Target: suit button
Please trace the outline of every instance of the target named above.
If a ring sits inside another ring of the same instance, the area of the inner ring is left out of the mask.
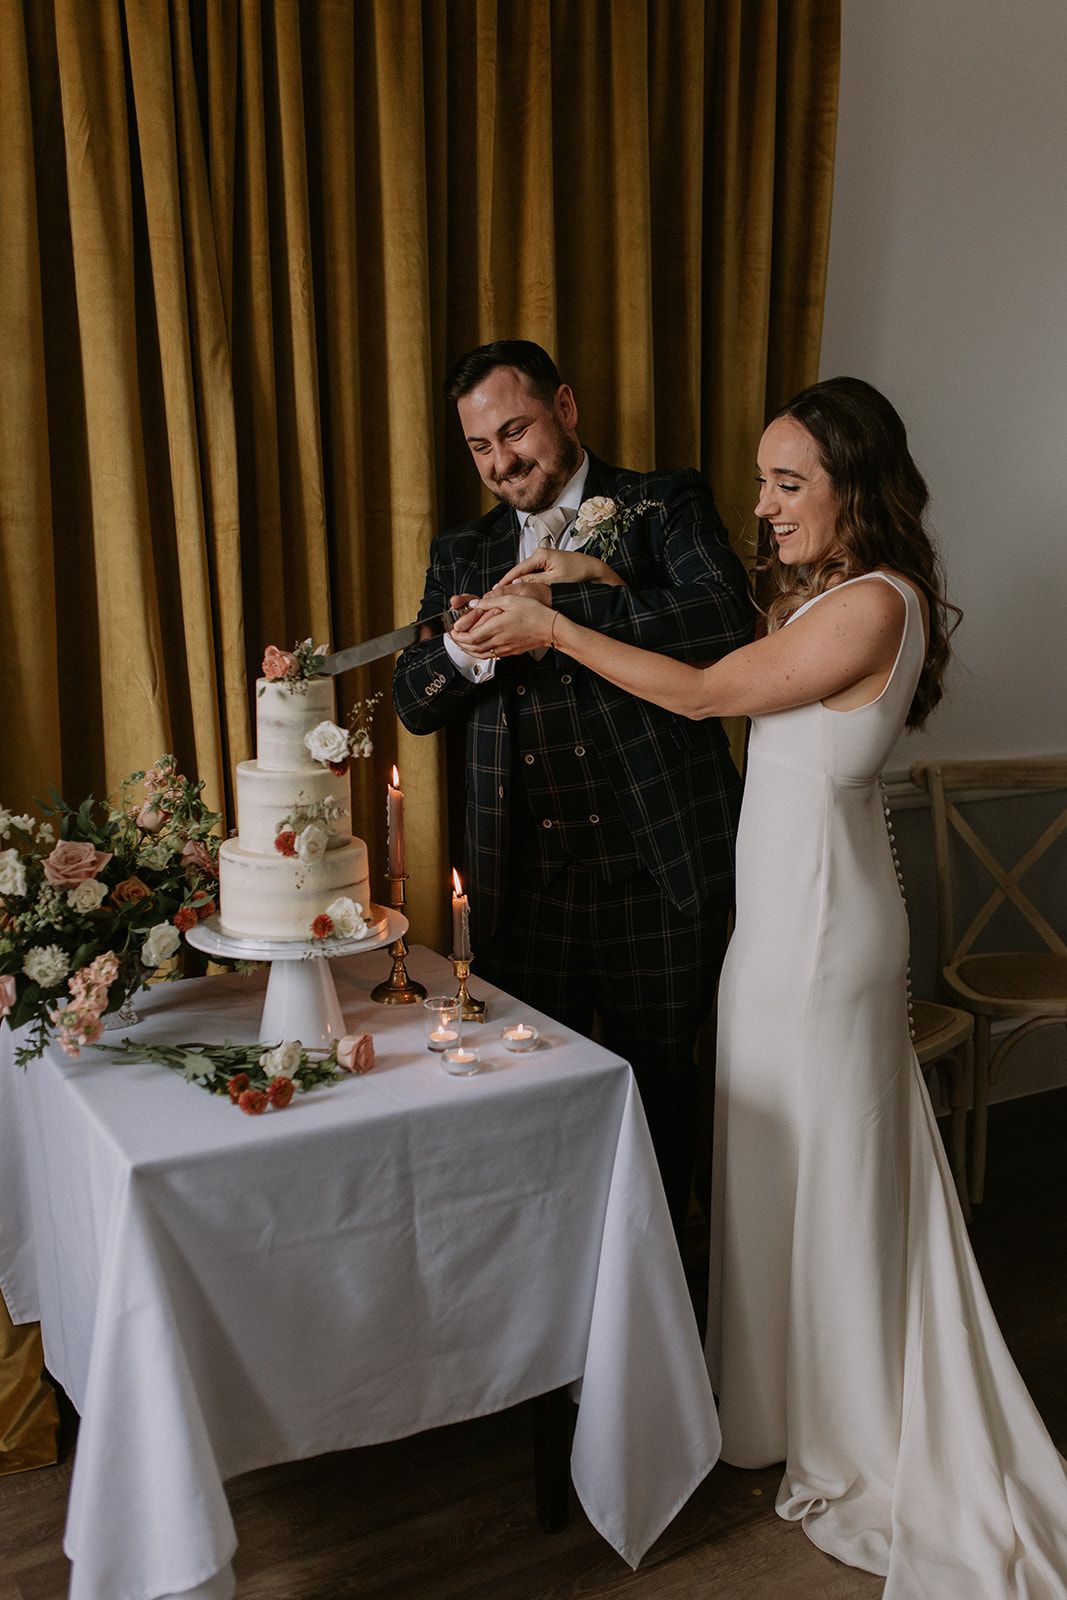
[[[543,819],[542,824],[543,829],[551,829],[553,825],[552,821],[549,819]]]
[[[560,681],[564,685],[569,685],[572,681],[572,676],[569,674],[563,674]]]
[[[526,687],[523,685],[518,685],[516,689],[516,693],[521,696],[526,693]]]
[[[498,790],[498,797],[502,799],[504,798],[504,787],[499,785]]]
[[[585,748],[582,744],[575,747],[575,755],[579,757],[584,757],[585,753]]]
[[[594,813],[589,815],[589,822],[592,824],[598,824],[600,820],[599,815]]]
[[[524,760],[525,764],[530,765],[534,764],[535,757],[531,754],[524,755]]]

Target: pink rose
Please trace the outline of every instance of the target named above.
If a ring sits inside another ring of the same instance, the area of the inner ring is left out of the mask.
[[[275,681],[286,677],[295,672],[297,665],[296,657],[290,652],[281,650],[275,646],[271,645],[266,648],[263,659],[262,666],[264,677],[269,681]]]
[[[0,1019],[9,1015],[14,1006],[16,999],[16,982],[14,974],[0,975]]]
[[[339,1039],[337,1047],[337,1059],[339,1067],[345,1071],[356,1074],[365,1074],[373,1068],[375,1061],[373,1038],[368,1032],[357,1036],[345,1036]]]
[[[181,853],[181,860],[185,866],[196,868],[213,877],[217,877],[217,866],[206,843],[198,839],[191,839],[186,842]]]
[[[62,888],[72,888],[89,878],[95,877],[112,858],[112,852],[100,852],[90,842],[62,840],[57,843],[49,856],[43,862],[44,876],[51,885]]]

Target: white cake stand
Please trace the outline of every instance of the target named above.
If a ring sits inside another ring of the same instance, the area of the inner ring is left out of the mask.
[[[368,932],[363,938],[298,941],[257,940],[252,938],[236,938],[224,933],[216,915],[185,932],[186,941],[209,956],[231,960],[269,962],[271,967],[258,1036],[263,1043],[276,1044],[284,1040],[298,1040],[307,1047],[327,1047],[346,1031],[330,964],[330,959],[377,950],[396,942],[408,930],[408,919],[397,910],[371,905]]]

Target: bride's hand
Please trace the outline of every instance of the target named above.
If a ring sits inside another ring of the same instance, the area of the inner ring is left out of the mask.
[[[509,656],[549,645],[557,614],[551,607],[522,594],[519,588],[506,593],[493,592],[482,600],[474,602],[468,614],[476,618],[469,631],[470,648],[488,656]]]
[[[600,559],[575,550],[563,551],[548,547],[535,551],[532,555],[516,564],[501,580],[501,586],[528,579],[549,584],[556,582],[597,582],[617,586],[625,586],[624,581],[613,569]]]

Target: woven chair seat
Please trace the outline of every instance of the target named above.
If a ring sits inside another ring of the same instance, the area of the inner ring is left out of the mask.
[[[1024,1010],[1028,1007],[1039,1007],[1044,1013],[1056,1013],[1067,1016],[1067,957],[1049,952],[1017,952],[971,954],[960,959],[946,970],[946,979],[964,998],[980,1003],[984,1000],[999,1002],[1013,1009]]]

